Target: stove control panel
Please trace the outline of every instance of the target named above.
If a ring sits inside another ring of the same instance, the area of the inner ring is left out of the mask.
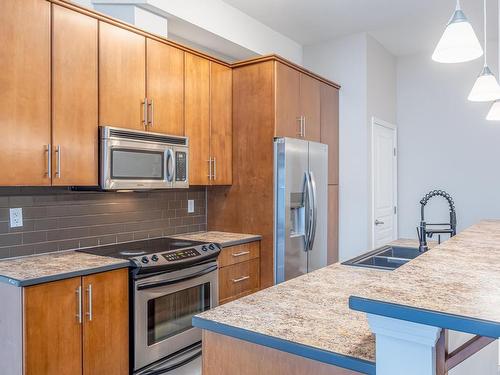
[[[168,261],[176,261],[183,260],[183,259],[196,257],[202,255],[194,248],[188,248],[186,249],[179,250],[177,251],[173,251],[162,254],[163,257]]]
[[[184,262],[191,264],[191,263],[217,257],[221,249],[220,245],[213,243],[207,243],[207,244],[196,246],[183,248],[162,253],[154,253],[132,258],[131,259],[135,266],[142,269],[152,269],[155,267],[164,267],[168,265],[178,266]]]

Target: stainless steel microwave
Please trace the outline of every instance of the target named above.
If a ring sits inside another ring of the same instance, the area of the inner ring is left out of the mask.
[[[133,130],[104,126],[99,128],[100,187],[104,190],[133,190],[179,188],[189,188],[188,167],[188,138]]]

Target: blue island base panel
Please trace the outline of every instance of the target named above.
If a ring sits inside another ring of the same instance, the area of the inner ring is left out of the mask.
[[[448,329],[461,332],[493,338],[500,338],[500,323],[498,322],[485,320],[469,317],[450,314],[391,303],[368,299],[366,298],[351,296],[349,299],[349,307],[354,310],[376,315],[388,317],[440,328]]]
[[[305,345],[258,333],[201,318],[195,316],[192,320],[193,326],[220,334],[285,352],[332,365],[371,375],[376,375],[375,363],[368,361],[351,357]]]

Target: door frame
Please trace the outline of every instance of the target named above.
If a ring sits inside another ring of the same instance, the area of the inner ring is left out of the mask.
[[[375,248],[375,233],[374,229],[375,213],[375,207],[374,186],[375,182],[374,163],[374,130],[375,126],[381,126],[394,131],[393,136],[394,146],[396,150],[393,159],[393,166],[394,170],[393,179],[393,185],[395,209],[393,232],[393,236],[396,240],[398,237],[398,223],[399,211],[397,201],[398,203],[398,146],[397,127],[396,125],[372,116],[370,124],[370,151],[369,155],[370,161],[370,193],[371,203],[370,207],[371,211],[369,216],[370,218],[369,228],[370,236],[370,244],[371,248]]]

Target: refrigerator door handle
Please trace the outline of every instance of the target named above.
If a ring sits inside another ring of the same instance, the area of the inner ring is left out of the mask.
[[[305,172],[304,175],[303,199],[303,205],[305,214],[304,215],[304,251],[308,252],[309,244],[310,220],[309,216],[310,204],[310,188],[308,172]]]
[[[311,208],[312,206],[310,233],[308,243],[309,247],[308,249],[310,252],[313,248],[316,232],[318,207],[317,206],[317,197],[316,184],[313,173],[309,171],[309,177],[311,196]]]

